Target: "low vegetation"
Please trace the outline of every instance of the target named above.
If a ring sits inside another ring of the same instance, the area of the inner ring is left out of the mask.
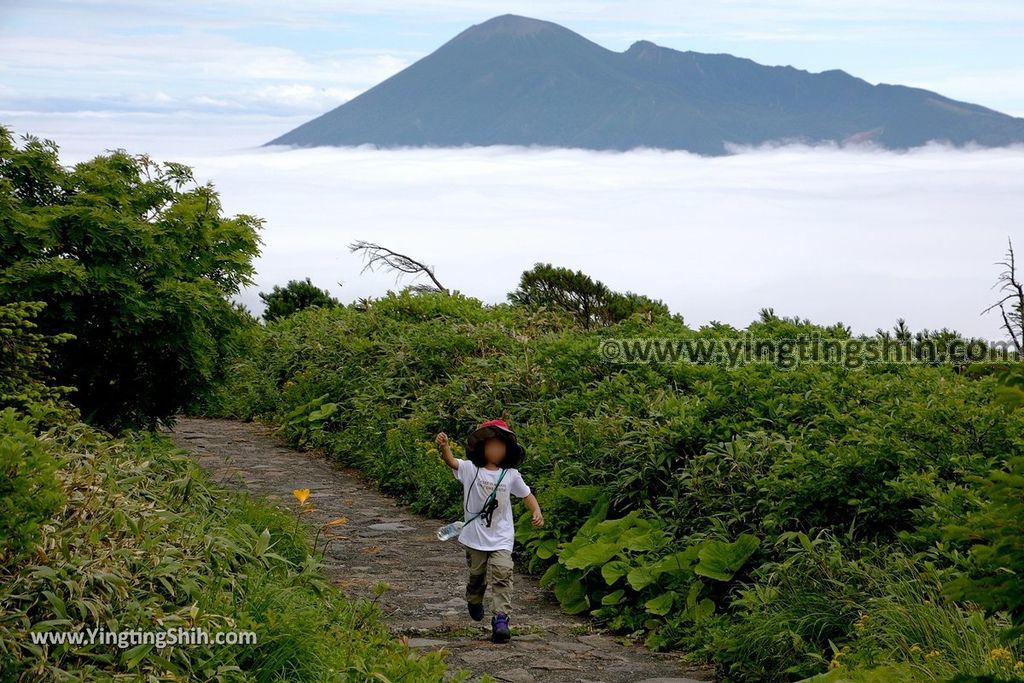
[[[399,643],[382,623],[374,604],[349,599],[325,580],[294,516],[214,486],[204,478],[195,461],[152,433],[115,439],[75,422],[41,431],[35,421],[0,412],[0,453],[20,446],[33,458],[45,456],[53,460],[63,503],[38,529],[31,554],[18,563],[5,562],[0,569],[0,663],[0,680],[101,680],[114,675],[129,680],[311,681],[442,680],[445,662],[436,654],[419,658]],[[98,627],[112,632],[204,629],[212,637],[219,632],[250,632],[256,635],[256,644],[173,646],[160,649],[148,642],[121,648],[108,644],[35,644],[31,632],[81,632]]]
[[[936,363],[879,363],[853,370],[841,364],[800,364],[786,371],[770,364],[611,363],[601,356],[602,345],[612,339],[641,336],[692,339],[850,337],[849,329],[778,317],[768,311],[743,331],[718,324],[696,330],[650,305],[616,321],[554,306],[487,305],[458,295],[404,292],[350,306],[305,311],[264,327],[253,321],[237,335],[241,353],[230,362],[229,380],[203,407],[211,413],[276,421],[295,445],[319,448],[366,473],[419,511],[441,517],[457,516],[460,501],[429,439],[438,431],[464,435],[483,417],[504,417],[514,425],[528,449],[523,472],[542,500],[548,524],[536,531],[522,517],[518,530],[520,561],[550,586],[566,611],[591,615],[598,623],[659,648],[681,648],[695,659],[714,662],[728,681],[784,681],[822,675],[840,680],[857,673],[894,680],[939,681],[957,673],[1010,678],[1024,670],[1019,649],[1005,632],[1020,617],[1019,586],[1020,555],[1005,555],[1021,537],[1001,523],[1019,502],[1011,456],[1021,452],[1024,414],[1002,398],[1012,373],[1004,365]],[[957,336],[951,332],[911,334],[896,330],[913,344]]]

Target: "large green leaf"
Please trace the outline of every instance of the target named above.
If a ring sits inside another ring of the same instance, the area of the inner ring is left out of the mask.
[[[586,536],[594,533],[596,527],[605,520],[610,504],[607,495],[602,495],[597,500],[592,509],[592,513],[580,528],[577,535],[581,535]]]
[[[641,520],[638,519],[639,513],[635,511],[621,518],[602,521],[594,527],[594,532],[604,537],[611,538],[616,538],[625,531],[636,526]]]
[[[667,573],[671,575],[687,575],[693,573],[693,566],[698,558],[698,552],[701,546],[691,546],[685,550],[673,553],[662,558],[656,563],[652,569],[653,573],[657,575]]]
[[[697,580],[691,584],[686,600],[686,614],[690,619],[696,623],[700,623],[714,613],[715,607],[714,603],[708,598],[700,599],[700,595],[703,585],[701,581]]]
[[[636,551],[649,551],[654,550],[661,544],[662,538],[661,530],[636,527],[628,530],[622,533],[618,540],[619,544],[625,549]]]
[[[612,585],[616,582],[629,571],[629,566],[625,561],[619,560],[612,560],[602,566],[601,570],[602,576],[608,585]]]
[[[746,562],[759,546],[760,542],[758,538],[749,534],[742,534],[732,543],[715,540],[704,543],[698,552],[699,561],[694,570],[699,575],[719,581],[730,581],[736,573]]]
[[[650,566],[639,566],[628,572],[627,579],[630,586],[635,590],[641,590],[655,581],[657,577],[652,572]]]
[[[554,591],[556,597],[559,601],[563,610],[569,614],[576,614],[586,611],[590,605],[585,586],[581,579],[581,575],[577,572],[567,572],[555,582]]]
[[[674,591],[667,591],[645,602],[645,609],[649,612],[661,616],[667,615],[672,608],[678,594]]]
[[[559,578],[563,569],[562,564],[555,563],[548,567],[548,568],[541,577],[538,582],[541,587],[545,587],[554,582]]]
[[[550,538],[542,541],[536,546],[536,555],[541,559],[548,559],[554,555],[557,549],[558,543],[556,539]]]
[[[622,588],[604,596],[601,601],[602,605],[615,605],[621,603],[625,594],[625,592]]]
[[[338,407],[337,403],[324,403],[320,408],[311,412],[307,418],[308,421],[313,422],[323,420],[337,412]]]
[[[619,552],[619,547],[614,543],[602,542],[589,544],[578,549],[563,563],[568,569],[585,569],[602,566],[614,557]]]

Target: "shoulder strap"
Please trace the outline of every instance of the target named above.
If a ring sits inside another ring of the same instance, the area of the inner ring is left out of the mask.
[[[484,504],[481,510],[465,521],[467,524],[472,521],[481,516],[491,502],[495,498],[498,491],[498,487],[503,479],[508,469],[502,468],[497,481],[491,492],[485,500]],[[478,468],[478,473],[480,468]]]

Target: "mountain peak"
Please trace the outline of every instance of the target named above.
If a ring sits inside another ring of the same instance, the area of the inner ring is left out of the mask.
[[[645,50],[655,48],[653,49],[657,49],[660,47],[651,41],[647,40],[638,40],[633,43],[627,51],[628,52],[632,52]]]
[[[566,29],[554,23],[513,14],[505,14],[488,20],[482,23],[471,27],[465,31],[463,35],[471,35],[477,37],[488,37],[501,35],[522,36],[527,36],[550,32],[564,32]]]
[[[665,49],[648,40],[640,40],[635,42],[626,50],[625,54],[631,57],[642,59],[649,58],[665,50]]]

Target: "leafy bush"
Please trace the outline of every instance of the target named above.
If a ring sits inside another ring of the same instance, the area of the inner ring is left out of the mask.
[[[168,419],[214,378],[222,339],[238,324],[238,313],[226,299],[253,275],[251,260],[258,251],[259,219],[245,215],[223,217],[218,195],[211,186],[197,185],[190,169],[177,163],[157,164],[146,157],[115,151],[68,169],[60,165],[56,144],[31,138],[19,149],[6,129],[0,128],[0,304],[36,300],[47,304],[37,318],[42,335],[74,335],[53,350],[53,373],[57,384],[75,387],[72,399],[88,422],[108,427],[149,426]]]
[[[32,422],[19,416],[11,407],[0,411],[0,566],[12,564],[23,558],[38,540],[40,525],[48,521],[58,508],[61,498],[55,475],[56,462],[47,444],[35,436]]]
[[[62,338],[49,338],[34,331],[33,317],[42,309],[43,303],[33,302],[0,305],[0,565],[17,562],[26,556],[38,539],[39,526],[51,517],[59,505],[61,498],[54,473],[56,462],[47,443],[36,436],[38,424],[60,422],[74,417],[61,400],[62,390],[48,386],[45,382],[51,343],[60,342]]]
[[[197,186],[188,168],[115,151],[69,170],[59,164],[56,145],[29,137],[20,149],[0,127],[0,680],[433,681],[462,679],[447,672],[441,654],[418,656],[393,639],[372,603],[349,600],[327,581],[292,515],[209,484],[194,461],[155,433],[125,431],[119,439],[85,425],[61,400],[67,389],[88,420],[108,428],[157,425],[218,380],[256,381],[219,360],[262,345],[262,330],[253,318],[227,298],[250,279],[260,220],[248,216],[224,217],[212,186]],[[246,646],[134,644],[126,649],[102,642],[38,642],[31,635],[43,632],[81,633],[98,627],[110,633],[186,629],[253,631],[258,642]],[[247,411],[274,404],[257,390],[245,395]],[[204,400],[226,407],[228,394],[207,393]]]
[[[18,302],[0,305],[0,408],[11,407],[23,410],[31,408],[38,409],[44,405],[58,403],[68,388],[53,387],[48,384],[49,376],[51,346],[68,340],[68,335],[48,336],[35,331],[37,326],[34,319],[46,305],[40,302]]]
[[[986,487],[983,491],[984,507],[970,515],[964,524],[950,530],[950,538],[971,541],[969,571],[950,585],[950,592],[959,598],[969,600],[994,611],[1006,610],[1014,625],[1011,636],[1015,637],[1024,633],[1024,540],[1024,457],[1011,459],[1005,470],[995,470],[989,475]]]
[[[595,281],[582,272],[538,263],[534,268],[523,273],[518,288],[508,296],[512,303],[533,308],[549,308],[570,313],[578,324],[585,328],[618,322],[639,313],[647,316],[669,317],[668,307],[662,301],[655,301],[645,296],[629,292],[624,294],[612,291],[603,283]]]
[[[286,286],[274,286],[270,293],[260,293],[260,298],[266,307],[263,318],[267,321],[271,321],[286,317],[298,311],[315,306],[320,307],[332,307],[340,304],[327,291],[314,286],[308,277],[304,280],[293,280],[288,282]]]

